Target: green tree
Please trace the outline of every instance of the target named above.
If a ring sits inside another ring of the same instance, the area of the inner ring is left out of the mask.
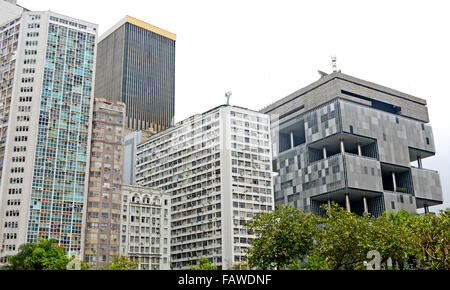
[[[325,258],[326,266],[334,270],[346,269],[344,270],[362,268],[367,254],[371,250],[369,242],[369,234],[370,218],[366,215],[360,217],[353,213],[350,213],[333,202],[329,209],[326,204],[321,207],[326,211],[325,216],[320,218],[321,225],[319,233],[317,246],[315,249],[316,253]]]
[[[426,269],[435,270],[450,270],[450,213],[447,211],[441,211],[439,215],[435,216],[431,214],[426,214],[422,216],[415,217],[410,220],[409,227],[412,236],[413,242],[416,246],[417,256],[417,260],[416,262]]]
[[[113,257],[113,263],[106,265],[101,268],[97,269],[100,270],[136,270],[138,266],[138,261],[132,261],[128,259],[128,258],[124,256],[119,256],[121,257]]]
[[[387,211],[383,213],[383,216],[387,218],[389,220],[399,225],[405,225],[414,215],[405,210],[399,210],[399,211],[394,213],[392,212]]]
[[[306,256],[313,248],[314,240],[317,234],[317,218],[312,214],[307,214],[289,205],[286,206],[277,206],[275,210],[269,213],[260,213],[255,216],[246,225],[250,233],[257,237],[250,242],[251,247],[247,250],[247,255],[249,267],[266,270],[271,269],[297,268],[299,260]]]
[[[402,210],[396,213],[387,212],[377,218],[372,218],[368,230],[368,248],[379,252],[381,257],[381,266],[387,269],[388,267],[387,262],[390,257],[394,265],[398,264],[400,269],[403,269],[408,260],[416,255],[416,249],[409,230],[408,229],[408,221],[413,217],[406,211]]]
[[[192,266],[191,265],[190,270],[217,270],[217,267],[211,265],[211,264],[206,257],[201,257],[199,260],[199,265],[197,266]]]
[[[320,255],[321,254],[316,253],[316,254],[309,256],[305,259],[305,266],[302,267],[301,270],[330,270],[330,269],[327,265],[325,258]]]
[[[56,240],[48,240],[39,238],[37,243],[31,243],[23,245],[19,248],[19,251],[16,255],[9,257],[8,261],[9,265],[6,269],[15,270],[66,270],[67,264],[71,261],[64,253],[63,249],[55,246]]]
[[[245,262],[242,262],[235,264],[228,269],[230,270],[250,270],[250,269],[247,262],[243,261]]]

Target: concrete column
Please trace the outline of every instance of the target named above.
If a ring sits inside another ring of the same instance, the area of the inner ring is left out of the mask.
[[[342,141],[341,139],[340,144],[341,153],[345,153],[345,148],[343,139]]]
[[[328,200],[328,207],[330,210],[331,206],[331,200]]]
[[[350,201],[349,196],[350,195],[346,194],[346,210],[349,212],[351,212]]]
[[[425,213],[429,213],[429,209],[428,205],[425,204],[424,207]]]
[[[361,146],[362,145],[358,144],[358,155],[361,156],[362,156],[362,151]]]
[[[326,159],[327,159],[327,151],[325,145],[323,148],[323,158]]]
[[[290,135],[291,149],[294,148],[294,134],[291,130]]]
[[[392,172],[393,185],[395,193],[397,190],[397,186],[395,172]]]
[[[417,155],[418,168],[423,168],[422,165],[422,158],[418,156]]]
[[[368,213],[368,209],[367,198],[365,196],[363,197],[364,211],[366,213]]]

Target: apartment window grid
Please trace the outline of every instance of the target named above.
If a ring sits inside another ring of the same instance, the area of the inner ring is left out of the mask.
[[[59,245],[69,252],[78,253],[80,249],[84,201],[84,191],[88,134],[90,105],[92,85],[92,75],[94,59],[95,35],[71,29],[65,26],[49,23],[48,38],[45,60],[40,112],[35,161],[27,236],[27,242],[35,242],[38,237],[57,239]]]
[[[90,238],[85,240],[85,262],[100,267],[106,263],[112,263],[112,258],[119,255],[119,238],[120,216],[121,191],[122,169],[120,164],[123,157],[122,150],[124,106],[117,104],[107,104],[100,100],[95,100],[93,118],[93,130],[91,142],[91,154],[89,192],[87,208],[88,218],[86,234]],[[91,216],[96,213],[97,215]]]
[[[121,254],[128,256],[132,261],[138,261],[138,270],[153,270],[168,269],[169,257],[169,239],[170,235],[169,230],[169,217],[170,201],[168,196],[163,197],[149,192],[151,189],[145,189],[144,192],[138,192],[130,187],[126,187],[123,192],[123,201],[121,231]]]
[[[222,225],[221,216],[222,212],[221,195],[220,136],[224,135],[220,129],[220,113],[216,112],[206,116],[184,121],[185,125],[164,136],[140,145],[138,149],[138,168],[137,181],[149,186],[161,186],[172,194],[172,263],[175,268],[182,268],[196,262],[200,256],[205,256],[217,265],[222,265]],[[249,164],[242,163],[252,168],[247,179],[251,182],[233,183],[233,189],[249,190],[251,209],[247,211],[247,200],[243,201],[246,207],[242,210],[247,220],[256,212],[263,210],[272,210],[271,187],[269,133],[268,118],[262,118],[247,114],[231,112],[232,134],[243,142],[231,142],[231,147],[244,155],[241,151],[248,150]],[[239,238],[240,246],[236,254],[238,260],[245,260],[244,250],[251,238],[247,235]],[[240,219],[234,229],[237,234],[246,234],[243,228],[243,220]],[[170,164],[162,168],[160,164]],[[210,146],[201,147],[206,144]]]
[[[0,130],[0,177],[3,169],[5,148],[7,139],[6,136],[8,128],[10,107],[11,106],[12,88],[14,79],[16,56],[18,45],[19,34],[21,26],[21,19],[19,18],[13,20],[0,28],[0,42],[1,46],[0,53],[0,62],[2,65],[3,69],[0,73],[0,122],[3,126]]]
[[[233,239],[234,245],[233,262],[238,263],[242,261],[246,261],[246,249],[250,248],[249,243],[253,237],[248,232],[244,225],[248,221],[257,213],[261,211],[271,211],[273,202],[272,193],[272,182],[270,165],[271,161],[270,151],[268,118],[263,118],[243,113],[231,111],[231,133],[232,179],[233,197],[232,201],[233,205]]]
[[[161,186],[173,195],[172,218],[172,252],[182,250],[183,241],[190,240],[195,233],[198,238],[193,239],[189,246],[198,247],[209,247],[205,253],[207,257],[221,252],[221,244],[215,236],[221,227],[220,214],[221,205],[220,200],[220,171],[218,172],[220,161],[219,145],[220,137],[218,114],[199,119],[195,122],[177,129],[174,133],[155,141],[161,144],[156,145],[162,159],[154,158],[141,169],[152,168],[148,171],[156,174],[145,177],[144,182],[151,181],[150,186]],[[177,181],[185,186],[173,188],[171,182],[173,177],[165,177],[174,171],[180,173],[175,177]],[[169,165],[163,172],[157,173],[160,162],[166,158]],[[189,200],[188,207],[181,209],[184,197]],[[184,259],[177,254],[172,256],[172,262],[178,258]],[[217,221],[205,223],[213,217]],[[144,174],[138,172],[138,178]],[[188,236],[185,231],[190,232]],[[155,150],[153,147],[150,151]]]
[[[2,65],[2,69],[0,72],[0,124],[3,126],[0,129],[0,178],[3,172],[8,126],[10,115],[12,95],[14,81],[15,67],[19,36],[21,25],[21,19],[17,18],[4,26],[0,28],[0,62]],[[15,252],[18,232],[18,224],[17,220],[21,214],[18,208],[21,203],[21,199],[16,199],[12,200],[8,199],[4,203],[6,211],[5,224],[1,225],[3,234],[1,238],[3,239],[2,250],[6,254],[11,251]],[[4,180],[0,179],[0,183],[7,182],[8,193],[13,194],[19,194],[24,179],[22,175],[23,171],[23,167],[11,168],[10,177]],[[15,130],[21,132],[28,131],[28,126],[18,126]],[[22,162],[24,157],[18,156],[14,156],[15,161]],[[27,78],[26,80],[22,79],[22,82],[32,82],[32,79]]]

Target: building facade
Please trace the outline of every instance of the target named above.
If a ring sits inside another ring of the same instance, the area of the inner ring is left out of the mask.
[[[275,202],[281,204],[291,204],[300,209],[317,214],[323,213],[321,205],[335,202],[353,212],[360,214],[367,212],[377,216],[386,211],[396,211],[403,209],[414,213],[419,208],[425,208],[442,203],[443,195],[438,172],[423,168],[421,159],[435,155],[435,145],[425,100],[385,87],[336,72],[323,77],[318,81],[265,108],[261,112],[271,115],[274,160],[276,161],[275,194]]]
[[[0,80],[2,107],[0,117],[2,121],[1,160],[2,174],[0,188],[0,216],[1,258],[15,254],[21,244],[37,241],[38,237],[57,240],[59,245],[70,255],[82,255],[82,231],[83,227],[87,185],[90,127],[93,98],[93,80],[95,68],[95,60],[97,25],[47,11],[48,12],[26,12],[0,27],[3,47],[1,53],[1,73],[7,78]]]
[[[138,145],[136,183],[145,186],[159,188],[171,195],[171,265],[173,269],[185,269],[192,265],[196,265],[200,257],[207,257],[212,264],[220,269],[226,269],[246,259],[245,252],[253,236],[248,233],[244,225],[256,212],[273,210],[272,171],[269,121],[269,116],[242,108],[224,105],[187,119],[167,130],[155,135]]]
[[[95,96],[124,102],[126,106],[126,128],[131,131],[140,130],[145,130],[152,133],[161,131],[173,125],[175,94],[175,51],[176,35],[131,17],[127,16],[98,39],[97,68]]]
[[[137,146],[142,140],[142,131],[137,131],[129,133],[125,136],[124,141],[124,153],[123,176],[123,184],[131,185],[135,185],[136,175],[136,164],[137,150]]]
[[[8,21],[16,17],[20,16],[20,14],[28,10],[18,5],[17,6],[17,1],[13,0],[0,0],[0,25],[4,24]]]
[[[121,230],[120,255],[128,257],[130,260],[138,262],[138,270],[170,270],[170,206],[171,204],[170,195],[159,190],[139,186],[125,185],[123,187],[122,207]]]
[[[84,261],[95,268],[99,268],[105,265],[113,262],[113,257],[119,256],[119,236],[120,218],[122,175],[124,123],[125,119],[125,106],[122,102],[110,101],[100,98],[95,98],[93,111],[90,162],[89,184],[87,200],[86,215],[86,223],[84,239],[85,243],[84,254]]]

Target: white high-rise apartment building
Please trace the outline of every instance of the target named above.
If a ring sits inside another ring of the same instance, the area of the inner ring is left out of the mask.
[[[5,261],[4,257],[17,253],[20,245],[30,242],[36,242],[39,237],[57,240],[60,247],[64,248],[67,254],[82,255],[82,238],[88,178],[90,142],[90,127],[93,103],[93,80],[95,65],[95,44],[97,33],[97,25],[47,11],[45,12],[26,12],[0,25],[0,168],[1,172],[0,189],[0,256]]]
[[[243,108],[223,105],[202,114],[191,117],[166,130],[151,137],[137,146],[137,183],[144,186],[157,187],[171,194],[171,265],[173,269],[185,269],[192,265],[196,265],[200,257],[207,257],[212,264],[220,269],[227,269],[233,265],[246,260],[245,250],[254,236],[249,235],[243,224],[259,211],[272,211],[274,206],[272,184],[271,143],[270,139],[269,116]]]

